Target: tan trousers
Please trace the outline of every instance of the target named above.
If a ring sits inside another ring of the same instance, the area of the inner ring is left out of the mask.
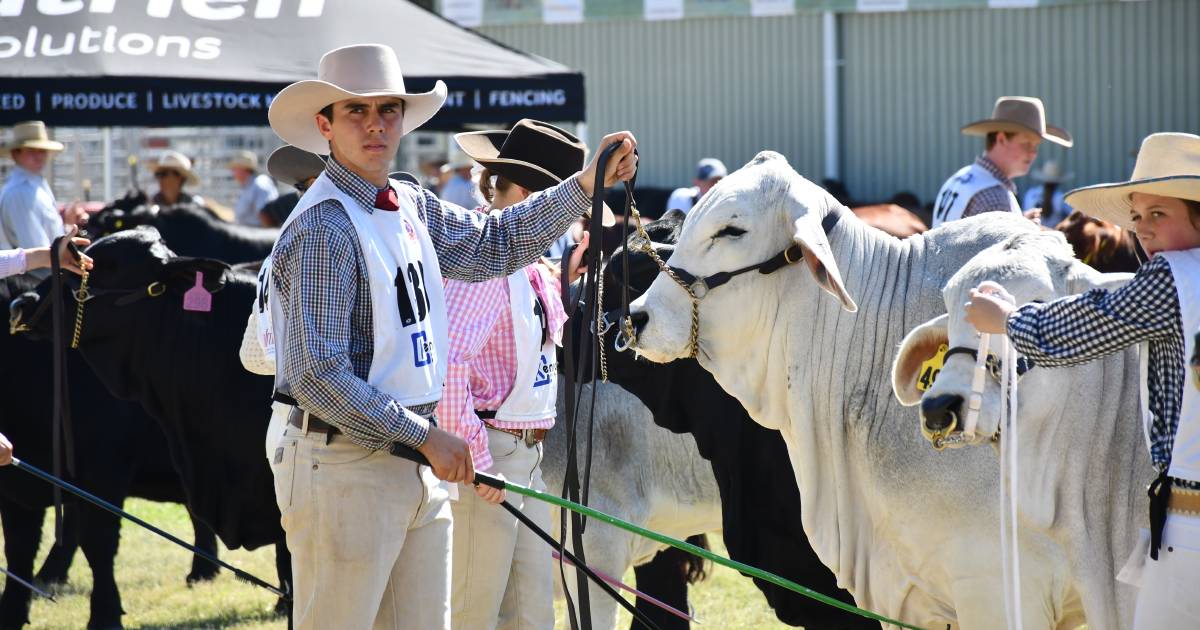
[[[380,451],[373,452],[355,445],[346,436],[336,435],[326,444],[323,434],[305,435],[290,425],[284,432],[272,457],[276,496],[288,547],[292,554],[294,623],[296,629],[437,629],[449,627],[451,516],[446,490],[427,468]]]
[[[471,488],[462,488],[459,500],[451,502],[454,520],[452,612],[452,627],[456,630],[486,630],[497,628],[504,630],[548,630],[554,627],[553,594],[553,562],[551,548],[500,506],[490,504],[479,498]],[[509,481],[543,491],[545,487],[540,470],[542,446],[528,447],[518,437],[488,429],[489,449],[495,463],[489,472],[502,474]],[[509,492],[506,499],[547,532],[550,527],[550,505]]]
[[[1137,599],[1134,623],[1135,630],[1173,630],[1185,628],[1200,628],[1200,557],[1200,517],[1188,516],[1172,512],[1168,514],[1158,561],[1145,558],[1140,591]]]

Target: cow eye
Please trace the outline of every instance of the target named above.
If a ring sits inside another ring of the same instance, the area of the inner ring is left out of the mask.
[[[736,238],[745,234],[746,230],[730,225],[725,227],[716,233],[713,238],[730,237]]]

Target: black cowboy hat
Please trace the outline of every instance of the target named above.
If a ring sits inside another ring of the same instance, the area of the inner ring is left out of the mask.
[[[532,192],[544,190],[561,182],[583,169],[587,149],[583,142],[569,132],[547,123],[531,119],[521,119],[509,131],[493,130],[460,133],[455,135],[456,142],[467,155],[493,173],[501,176]],[[606,205],[603,224],[607,226],[615,225],[615,219]]]

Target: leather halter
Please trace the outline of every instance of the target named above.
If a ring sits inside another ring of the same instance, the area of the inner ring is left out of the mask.
[[[726,272],[718,272],[708,276],[698,277],[682,268],[667,265],[654,252],[648,236],[638,223],[640,235],[646,242],[642,250],[648,253],[660,268],[660,273],[664,273],[688,293],[692,303],[691,322],[687,358],[695,358],[698,351],[699,323],[699,303],[711,290],[727,283],[735,277],[755,270],[765,276],[802,260],[803,251],[800,245],[795,243],[763,262]],[[822,220],[822,229],[828,235],[841,219],[842,209],[834,206]],[[633,334],[632,326],[628,325],[624,333],[629,339],[625,346],[632,347],[636,345],[636,338]]]
[[[1033,360],[1024,356],[1018,356],[1016,369],[1018,380],[1022,377],[1036,366]],[[963,354],[969,356],[974,360],[977,360],[978,354],[976,349],[963,346],[956,346],[948,350],[944,356],[944,360],[956,354]],[[995,380],[999,381],[1003,366],[1001,361],[997,358],[993,361],[994,355],[989,354],[988,361],[988,371]]]

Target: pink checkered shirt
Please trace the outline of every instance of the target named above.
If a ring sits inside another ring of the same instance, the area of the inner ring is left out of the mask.
[[[496,278],[485,282],[471,283],[448,279],[444,281],[449,327],[450,352],[443,394],[436,411],[439,427],[464,439],[469,445],[476,470],[487,471],[493,464],[488,448],[487,432],[475,410],[497,410],[512,391],[517,371],[517,361],[507,278]],[[556,281],[542,265],[534,263],[524,269],[547,311],[547,321],[555,343],[561,344],[561,330],[566,318]],[[556,419],[552,416],[540,420],[519,422],[490,421],[496,427],[519,429],[550,428]]]

